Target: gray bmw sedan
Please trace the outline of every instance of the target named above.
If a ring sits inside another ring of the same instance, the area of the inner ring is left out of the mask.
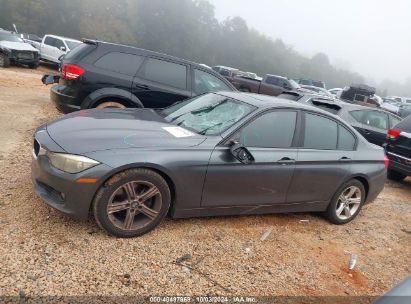
[[[32,179],[35,191],[47,204],[76,219],[86,219],[91,211],[100,227],[116,237],[132,237],[144,234],[156,227],[168,213],[173,218],[210,216],[261,214],[283,212],[322,212],[329,221],[335,224],[344,224],[354,219],[364,204],[376,198],[384,186],[388,161],[382,148],[369,143],[355,130],[338,117],[316,108],[273,97],[241,93],[211,93],[178,103],[166,109],[86,110],[70,114],[38,128],[34,136]]]

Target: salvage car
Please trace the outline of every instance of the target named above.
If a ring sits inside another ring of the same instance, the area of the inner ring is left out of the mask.
[[[125,108],[129,107],[140,108],[144,107],[151,108],[163,108],[177,102],[203,93],[219,91],[232,91],[236,90],[226,79],[214,71],[202,65],[167,55],[134,47],[89,40],[86,41],[64,57],[61,63],[61,78],[50,75],[43,77],[44,84],[60,82],[51,88],[51,99],[59,110],[64,113],[90,108]]]
[[[398,116],[378,108],[373,108],[347,103],[339,100],[329,99],[320,96],[304,95],[297,97],[291,97],[299,95],[291,95],[291,93],[286,93],[280,96],[282,96],[287,94],[292,96],[286,98],[302,103],[309,104],[331,113],[340,117],[353,127],[371,143],[381,146],[385,143],[386,134],[389,129],[400,123],[401,117]]]
[[[287,91],[296,91],[309,93],[311,91],[301,88],[294,80],[281,76],[273,75],[269,74],[265,75],[262,79],[255,79],[244,77],[240,74],[235,76],[231,82],[238,90],[245,92],[249,92],[253,93],[273,96],[277,96]]]
[[[40,59],[44,61],[55,63],[60,63],[60,59],[78,46],[82,43],[81,41],[69,38],[53,35],[45,35],[40,42],[35,41],[31,40],[30,43],[39,50],[40,54]]]
[[[387,135],[385,146],[386,151],[387,155],[390,160],[390,164],[388,170],[388,178],[392,180],[398,181],[402,180],[408,176],[411,176],[411,116],[409,116],[395,126],[388,130]]]
[[[0,31],[0,67],[7,67],[11,64],[23,64],[28,66],[34,69],[38,67],[39,63],[39,54],[37,50],[32,46],[24,41],[16,35],[10,32],[6,31]]]
[[[165,109],[124,109],[86,110],[70,114],[38,128],[34,136],[32,168],[32,180],[36,194],[49,205],[76,219],[87,219],[90,209],[101,228],[113,235],[121,237],[139,236],[155,228],[168,213],[174,218],[259,214],[282,212],[322,212],[331,223],[338,224],[348,223],[356,217],[364,204],[375,199],[383,188],[386,178],[387,159],[382,148],[368,143],[360,134],[338,117],[316,108],[281,99],[259,95],[228,92],[205,94],[179,103]]]

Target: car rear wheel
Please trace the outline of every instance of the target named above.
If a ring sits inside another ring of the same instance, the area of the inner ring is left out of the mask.
[[[325,213],[326,218],[331,222],[338,225],[347,223],[353,220],[357,216],[361,209],[364,203],[365,199],[365,189],[363,185],[360,181],[354,179],[346,183],[341,187],[337,191],[329,205],[327,210]]]
[[[157,173],[151,170],[145,169],[133,169],[118,174],[112,177],[98,192],[93,203],[93,210],[94,216],[99,226],[110,234],[119,237],[134,237],[142,235],[154,229],[163,219],[166,215],[170,206],[171,196],[169,187],[165,180]]]
[[[114,108],[118,108],[122,109],[127,107],[121,103],[113,101],[106,101],[100,104],[96,107],[97,109]]]
[[[4,54],[0,54],[0,67],[2,67],[6,68],[10,66],[10,62],[9,58],[5,55]]]
[[[401,181],[405,179],[406,177],[406,175],[400,173],[392,170],[390,168],[387,172],[387,178],[391,180],[400,182]]]

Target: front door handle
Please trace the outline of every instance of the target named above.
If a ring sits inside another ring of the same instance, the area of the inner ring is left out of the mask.
[[[352,159],[348,157],[343,156],[345,157],[341,157],[340,160],[341,161],[348,161]]]
[[[278,164],[279,163],[283,165],[289,164],[291,163],[295,163],[295,159],[292,159],[288,157],[283,157],[282,159],[278,160]]]
[[[145,90],[149,90],[149,86],[140,84],[136,84],[135,87],[138,88]]]

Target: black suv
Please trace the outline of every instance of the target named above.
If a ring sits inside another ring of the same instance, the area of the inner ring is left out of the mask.
[[[388,176],[389,179],[399,181],[403,180],[406,176],[411,176],[411,116],[408,116],[393,128],[388,130],[387,135],[385,146],[386,153],[389,159]]]
[[[85,40],[83,44],[77,47],[63,58],[61,64],[61,74],[58,85],[53,86],[51,90],[51,98],[61,112],[67,113],[82,109],[93,108],[118,108],[133,107],[164,108],[176,102],[204,93],[219,91],[232,91],[236,90],[229,82],[217,73],[201,65],[167,55],[127,46],[97,41]],[[43,81],[45,84],[50,77],[43,77]]]

